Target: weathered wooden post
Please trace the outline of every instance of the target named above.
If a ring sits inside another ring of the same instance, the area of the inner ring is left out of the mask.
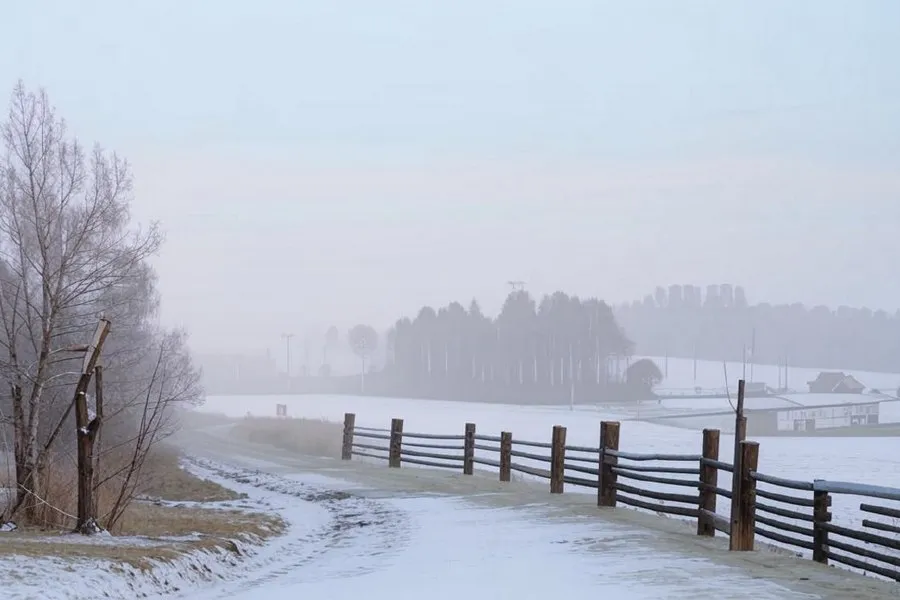
[[[403,425],[403,419],[393,418],[391,424],[390,438],[389,445],[389,467],[398,468],[401,466],[401,456]]]
[[[512,432],[501,432],[500,441],[499,478],[501,482],[509,482],[511,479],[511,462],[512,440]]]
[[[566,439],[566,427],[555,425],[552,430],[551,453],[550,476],[550,492],[554,494],[560,494],[564,492],[565,447]]]
[[[598,506],[611,507],[616,507],[616,489],[617,475],[614,470],[618,463],[618,458],[615,454],[619,448],[619,441],[620,423],[616,421],[602,421],[600,429],[600,451],[599,456],[600,462],[598,488]]]
[[[754,550],[755,527],[756,480],[750,475],[757,470],[759,445],[754,441],[742,441],[741,447],[740,496],[736,499],[732,498],[733,505],[737,504],[734,512],[737,516],[736,522],[732,522],[729,549],[735,551],[750,551]]]
[[[738,520],[737,507],[738,501],[741,495],[741,459],[742,453],[740,444],[746,439],[746,419],[743,414],[745,384],[744,380],[739,380],[738,385],[737,404],[735,418],[735,426],[733,456],[733,465],[731,495],[731,507],[730,516],[732,536],[734,531],[736,522]]]
[[[716,531],[714,518],[706,513],[716,514],[717,495],[716,491],[718,476],[718,468],[714,465],[707,464],[705,460],[719,461],[720,433],[719,429],[703,429],[702,459],[700,465],[700,483],[699,506],[697,535],[713,537]]]
[[[831,515],[829,508],[831,505],[831,498],[828,492],[820,490],[814,490],[813,520],[813,560],[823,564],[828,564],[828,532],[823,525],[831,521]]]
[[[474,469],[475,438],[476,426],[474,423],[466,423],[465,428],[464,440],[463,463],[463,474],[468,475],[473,475]]]
[[[355,421],[355,413],[345,413],[344,420],[341,456],[342,460],[352,460],[352,449],[354,437]]]

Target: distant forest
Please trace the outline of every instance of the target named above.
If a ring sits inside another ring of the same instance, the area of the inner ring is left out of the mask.
[[[372,382],[378,388],[389,387],[391,393],[419,397],[529,403],[593,402],[605,397],[621,397],[624,384],[625,356],[632,352],[633,346],[616,322],[611,307],[595,298],[583,300],[560,292],[544,297],[538,304],[526,291],[511,292],[496,319],[484,316],[475,300],[467,308],[455,302],[437,310],[430,307],[422,308],[414,319],[402,318],[387,335],[388,362],[383,373]]]
[[[791,366],[836,369],[900,372],[900,311],[891,314],[885,311],[842,306],[834,310],[824,306],[807,307],[800,303],[774,305],[766,303],[749,304],[743,287],[725,284],[707,286],[705,291],[694,285],[672,285],[667,289],[660,287],[640,301],[616,307],[613,314],[635,344],[636,353],[644,355],[739,361],[745,356],[756,363],[783,364],[786,360]]]

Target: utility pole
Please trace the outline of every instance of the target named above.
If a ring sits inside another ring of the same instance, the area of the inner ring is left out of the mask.
[[[747,367],[747,348],[746,344],[742,344],[742,379],[746,381]]]
[[[284,333],[280,336],[285,340],[286,346],[286,369],[288,377],[292,376],[291,375],[291,341],[294,336],[294,333]]]
[[[518,280],[513,280],[506,283],[510,286],[512,292],[524,291],[525,282]]]
[[[304,362],[304,375],[306,376],[310,375],[310,340],[308,336],[304,340],[304,349],[305,353]]]
[[[756,351],[756,332],[755,327],[752,330],[751,342],[750,353],[750,382],[754,381],[754,367]]]

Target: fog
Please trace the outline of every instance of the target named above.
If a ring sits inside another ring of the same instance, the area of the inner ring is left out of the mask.
[[[43,86],[77,135],[118,151],[134,164],[136,218],[160,221],[168,238],[156,262],[165,324],[188,328],[195,351],[280,351],[280,335],[369,323],[381,330],[424,306],[477,298],[486,314],[496,314],[515,279],[536,297],[559,290],[618,303],[639,299],[660,285],[732,282],[747,286],[757,301],[898,308],[896,225],[900,222],[900,43],[896,35],[900,6],[895,2],[538,2],[534,0],[432,2],[159,1],[138,3],[44,1],[9,3],[0,12],[0,89],[9,90],[20,77],[30,86]]]

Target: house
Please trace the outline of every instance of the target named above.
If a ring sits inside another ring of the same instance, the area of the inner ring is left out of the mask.
[[[813,381],[808,382],[810,393],[836,393],[861,394],[867,387],[854,377],[841,372],[820,372],[817,378]]]

